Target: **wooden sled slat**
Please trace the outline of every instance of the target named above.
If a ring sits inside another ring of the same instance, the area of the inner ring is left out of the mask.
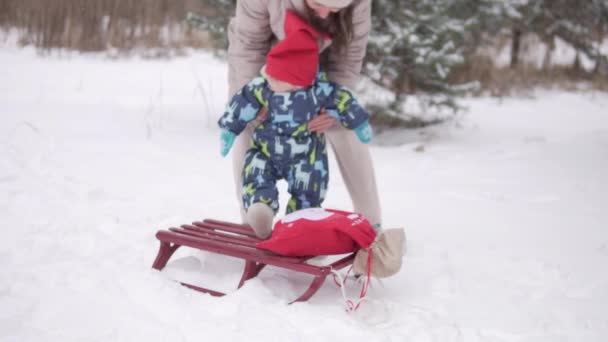
[[[158,270],[162,270],[176,250],[182,246],[203,250],[210,252],[243,259],[245,263],[243,272],[237,288],[242,287],[246,281],[255,277],[262,271],[265,266],[269,265],[308,274],[315,276],[306,291],[292,302],[306,301],[314,295],[323,284],[327,276],[331,273],[332,269],[338,270],[351,265],[354,259],[354,252],[328,265],[317,266],[305,263],[311,257],[293,257],[283,256],[272,252],[257,248],[256,243],[263,241],[258,238],[250,227],[233,223],[209,219],[193,223],[158,231],[156,236],[160,243],[159,251],[152,267]],[[180,283],[188,288],[218,296],[224,295],[224,293],[194,285],[185,283]]]

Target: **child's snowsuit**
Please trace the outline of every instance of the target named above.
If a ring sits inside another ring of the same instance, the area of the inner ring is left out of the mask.
[[[313,133],[308,130],[308,123],[323,107],[332,116],[336,117],[345,128],[354,129],[368,125],[369,114],[358,103],[350,91],[332,82],[328,81],[324,73],[319,73],[312,86],[292,92],[273,92],[269,87],[265,78],[257,77],[244,86],[230,101],[225,112],[218,123],[221,128],[237,135],[245,129],[248,123],[255,118],[262,107],[268,108],[268,118],[254,129],[250,147],[245,156],[245,166],[243,172],[243,202],[246,210],[254,203],[261,202],[271,207],[276,214],[279,208],[276,180],[285,179],[288,183],[288,191],[291,195],[287,208],[287,213],[304,208],[320,207],[325,197],[328,181],[328,162],[325,138],[323,134]]]

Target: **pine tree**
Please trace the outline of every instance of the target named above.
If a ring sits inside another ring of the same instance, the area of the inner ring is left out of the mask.
[[[592,10],[590,11],[594,14],[591,23],[596,29],[595,35],[596,37],[594,47],[598,56],[599,56],[596,61],[596,66],[594,72],[601,77],[608,77],[608,55],[601,52],[601,46],[603,45],[604,37],[608,32],[608,0],[592,0],[591,3]]]
[[[522,16],[512,2],[501,0],[452,0],[450,6],[449,15],[454,18],[467,22],[466,29],[464,33],[464,40],[467,56],[474,51],[481,45],[492,39],[503,30],[506,22],[512,18],[516,18]]]
[[[455,95],[471,88],[472,85],[451,85],[448,80],[450,73],[454,67],[464,62],[465,43],[468,28],[474,23],[470,15],[455,16],[454,12],[456,7],[452,7],[457,1],[435,0],[408,0],[404,1],[377,0],[373,1],[373,30],[370,36],[365,72],[373,81],[394,91],[396,95],[395,100],[390,106],[390,111],[394,114],[399,114],[401,106],[408,96],[416,93],[426,106],[446,107],[455,110],[459,107],[455,100]]]
[[[222,49],[226,49],[228,45],[227,30],[230,18],[234,15],[235,12],[236,0],[199,0],[203,8],[208,10],[204,13],[198,13],[188,12],[186,20],[189,24],[197,28],[210,33],[213,40],[218,48]]]

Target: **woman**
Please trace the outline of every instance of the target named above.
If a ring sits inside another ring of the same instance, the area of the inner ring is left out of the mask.
[[[273,43],[284,38],[284,22],[286,10],[291,9],[318,28],[330,34],[334,38],[321,46],[321,68],[327,72],[330,80],[346,87],[354,89],[358,81],[366,48],[368,36],[371,26],[371,0],[237,0],[236,16],[231,20],[228,30],[229,91],[231,96],[259,73],[265,62],[266,55]],[[324,132],[333,149],[343,178],[352,200],[355,211],[361,213],[378,229],[381,225],[381,216],[378,195],[372,161],[368,146],[360,143],[353,132],[334,124],[336,120],[323,113],[311,121],[308,128],[312,131]],[[251,133],[246,131],[239,135],[233,146],[233,169],[238,201],[240,203],[243,221],[250,223],[252,216],[258,218],[256,225],[272,224],[273,212],[249,213],[249,221],[242,207],[242,171],[245,153],[249,147]]]

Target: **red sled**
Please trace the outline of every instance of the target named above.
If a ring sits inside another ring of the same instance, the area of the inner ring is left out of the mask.
[[[291,302],[307,301],[319,290],[328,275],[334,270],[339,270],[352,264],[355,256],[354,252],[327,265],[317,266],[306,263],[311,257],[290,257],[281,255],[265,250],[257,248],[255,244],[264,241],[258,238],[249,226],[208,219],[203,221],[183,225],[179,228],[173,228],[158,231],[156,236],[160,243],[159,251],[152,267],[158,270],[162,270],[176,250],[182,246],[198,249],[242,259],[245,261],[244,270],[237,288],[242,287],[246,281],[257,276],[266,265],[271,265],[315,276],[310,285],[303,294]],[[217,296],[224,296],[224,293],[181,282],[179,283],[191,289]]]

